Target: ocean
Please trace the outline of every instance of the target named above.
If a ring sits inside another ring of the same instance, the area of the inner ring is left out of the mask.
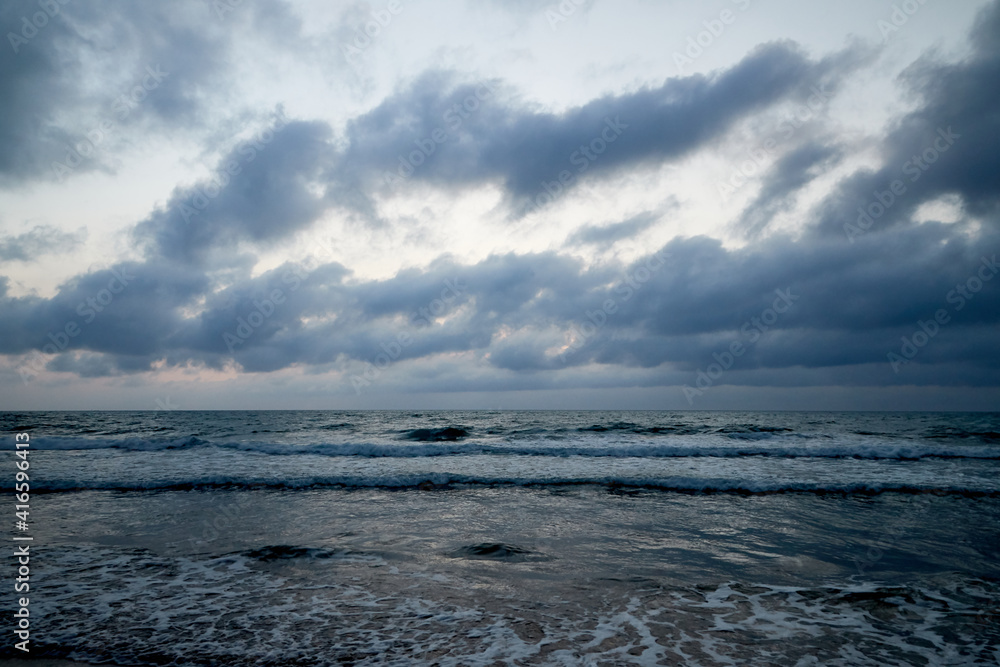
[[[46,657],[122,665],[794,665],[992,665],[1000,663],[1000,413],[667,412],[647,411],[186,411],[118,412],[0,412],[7,462],[6,499],[14,515],[15,433],[30,435],[30,518],[27,532],[10,528],[9,537],[30,535],[30,594],[7,590],[8,610],[30,595],[31,656],[16,649],[10,613],[0,658]]]

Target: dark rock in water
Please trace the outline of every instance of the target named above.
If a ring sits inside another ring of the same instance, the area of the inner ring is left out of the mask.
[[[451,551],[448,555],[453,558],[463,558],[473,560],[494,560],[512,562],[545,561],[550,560],[548,556],[519,546],[500,543],[482,543],[474,545],[466,546]]]
[[[285,545],[274,545],[252,550],[243,553],[248,557],[264,562],[302,558],[330,558],[336,555],[333,551],[316,548]]]
[[[447,427],[442,429],[415,429],[405,434],[405,438],[412,440],[423,442],[456,441],[469,435],[468,431],[464,429],[455,427]]]

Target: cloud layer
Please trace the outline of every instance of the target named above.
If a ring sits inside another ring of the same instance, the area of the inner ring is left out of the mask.
[[[438,68],[402,84],[341,125],[322,118],[289,117],[281,106],[240,115],[241,136],[215,134],[211,122],[231,90],[224,83],[237,34],[272,41],[276,22],[296,32],[303,27],[284,5],[275,1],[251,10],[225,27],[208,23],[192,7],[126,6],[108,14],[87,3],[67,5],[11,58],[0,59],[0,90],[10,102],[0,114],[0,175],[7,187],[77,178],[89,170],[114,171],[115,147],[139,135],[198,137],[212,157],[211,175],[178,185],[128,230],[129,255],[83,269],[49,296],[14,292],[10,270],[0,280],[0,355],[8,355],[8,377],[28,380],[46,373],[71,373],[81,378],[148,377],[174,369],[263,374],[294,370],[334,376],[345,393],[371,388],[374,378],[402,392],[491,391],[566,387],[693,386],[716,365],[711,383],[753,386],[995,386],[1000,359],[1000,228],[1000,88],[1000,1],[981,12],[969,36],[970,53],[960,60],[929,51],[906,68],[897,83],[914,103],[864,142],[879,166],[856,166],[859,141],[828,126],[780,147],[746,199],[722,226],[734,234],[730,241],[706,235],[678,236],[624,259],[600,254],[621,241],[642,239],[692,212],[675,196],[663,208],[578,224],[545,251],[495,253],[470,262],[445,252],[387,278],[360,278],[352,266],[288,256],[264,266],[260,261],[341,219],[343,231],[393,225],[392,206],[423,191],[455,196],[492,188],[512,229],[524,215],[555,215],[551,200],[574,197],[574,188],[680,164],[738,140],[737,130],[818,94],[837,100],[851,76],[876,66],[877,52],[859,42],[820,58],[791,42],[767,42],[714,73],[674,77],[556,111],[523,101],[510,81]],[[52,171],[88,134],[67,109],[111,110],[119,98],[80,75],[83,67],[101,67],[108,81],[144,87],[142,112],[115,118],[105,147],[66,174]],[[39,225],[0,237],[0,260],[27,262],[40,255],[72,251],[88,234]],[[958,220],[915,220],[916,210],[948,197],[959,203]],[[106,47],[130,64],[115,71],[74,57]],[[33,2],[12,2],[0,9],[0,24],[14,25],[38,8]],[[794,211],[800,217],[793,231],[774,231],[773,221]],[[167,84],[145,79],[162,63]]]

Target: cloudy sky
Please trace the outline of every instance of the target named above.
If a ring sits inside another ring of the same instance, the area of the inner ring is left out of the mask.
[[[0,409],[308,408],[998,409],[1000,399],[1000,102],[1000,1],[637,0],[373,0],[369,2],[218,0],[127,3],[3,0],[0,8],[0,329]]]

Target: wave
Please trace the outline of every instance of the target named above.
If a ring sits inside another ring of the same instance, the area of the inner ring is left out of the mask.
[[[989,442],[995,442],[1000,441],[1000,433],[993,431],[971,431],[957,427],[947,426],[937,426],[927,431],[922,437],[929,439],[974,439]]]
[[[987,445],[937,445],[878,443],[851,443],[808,445],[797,441],[790,444],[756,442],[744,445],[715,445],[703,442],[670,445],[622,443],[618,445],[586,444],[558,446],[521,443],[493,444],[478,442],[463,443],[448,439],[449,433],[438,436],[421,434],[413,444],[367,443],[340,443],[286,444],[262,442],[212,442],[194,436],[165,440],[135,438],[119,439],[50,437],[32,440],[34,450],[85,450],[112,449],[141,452],[212,448],[276,456],[313,455],[332,457],[391,458],[415,458],[453,456],[514,456],[610,458],[721,458],[754,457],[882,460],[912,461],[926,459],[965,459],[1000,460],[1000,447]]]
[[[459,427],[445,427],[447,428],[435,429],[425,428],[415,429],[404,433],[402,438],[422,442],[456,441],[469,436],[469,430]]]
[[[485,439],[528,444],[538,441],[572,443],[581,440],[627,441],[636,445],[682,442],[691,438],[715,439],[720,442],[774,442],[829,443],[847,439],[864,443],[937,446],[1000,445],[1000,433],[993,427],[939,424],[924,428],[857,427],[813,429],[807,425],[801,428],[788,424],[746,421],[704,423],[664,420],[654,424],[600,419],[569,425],[556,423],[484,424],[447,423],[436,426],[415,425],[386,432],[381,425],[346,420],[311,426],[276,424],[255,425],[252,431],[244,424],[216,424],[204,430],[202,424],[168,426],[161,424],[75,424],[69,429],[66,424],[52,426],[12,424],[5,430],[7,434],[30,432],[39,442],[38,449],[88,449],[115,448],[128,450],[186,448],[211,440],[217,441],[251,437],[267,437],[293,440],[318,442],[351,437],[361,441],[382,439],[418,443],[481,442]],[[11,438],[3,438],[9,448]]]
[[[54,450],[63,450],[67,451],[80,450],[118,449],[128,451],[159,451],[187,449],[203,446],[214,446],[211,442],[192,435],[171,439],[149,439],[137,437],[123,438],[82,438],[70,436],[35,436],[31,441],[31,449],[35,451]],[[10,441],[4,449],[14,449],[14,443]]]
[[[353,429],[354,425],[350,423],[344,422],[343,423],[329,424],[323,425],[316,428],[323,430],[332,430]]]
[[[617,421],[576,427],[553,426],[506,427],[494,425],[478,430],[488,435],[512,437],[534,436],[560,439],[577,434],[634,435],[652,437],[690,436],[695,435],[718,435],[736,439],[760,439],[781,435],[809,438],[830,437],[822,433],[800,434],[790,428],[755,424],[737,424],[724,426],[677,423],[650,425],[642,425],[630,422]],[[425,427],[399,431],[400,439],[421,442],[455,441],[467,438],[476,430],[469,426],[449,425],[435,428]],[[56,437],[102,437],[125,436],[136,433],[136,425],[128,425],[117,428],[80,428],[67,432],[63,426]],[[357,431],[358,425],[347,422],[342,422],[310,427],[317,432],[346,431]],[[303,433],[309,430],[300,428],[277,429],[258,428],[245,433],[257,434],[270,433]],[[152,427],[143,426],[142,435],[162,433],[165,438],[168,431],[175,431],[175,427],[165,426]],[[43,430],[32,425],[12,427],[9,432]],[[239,432],[229,428],[228,433],[235,435]],[[193,434],[189,437],[198,437],[206,434]]]
[[[930,458],[1000,460],[1000,448],[987,446],[892,446],[860,445],[852,444],[813,446],[757,446],[668,445],[568,446],[543,446],[470,444],[439,444],[401,445],[361,443],[298,445],[283,445],[259,443],[220,444],[223,448],[274,455],[299,455],[306,454],[336,457],[389,458],[416,458],[471,455],[608,458],[726,458],[749,457],[846,459],[912,461]]]
[[[734,424],[724,426],[681,423],[649,426],[619,421],[576,428],[576,432],[592,432],[596,433],[617,432],[626,432],[642,435],[680,435],[717,434],[735,438],[751,438],[768,437],[773,434],[793,434],[793,429],[781,426],[772,426],[752,423]],[[816,434],[812,435],[798,434],[802,437],[820,437]]]
[[[472,560],[490,560],[512,562],[546,561],[552,559],[545,554],[516,545],[501,543],[479,543],[458,548],[447,553],[448,557]]]
[[[716,433],[735,434],[758,433],[774,433],[791,432],[792,429],[784,427],[776,427],[754,424],[743,424],[739,425],[731,425],[715,429]]]
[[[617,421],[608,423],[579,427],[574,430],[580,433],[611,433],[618,432],[631,433],[639,435],[658,436],[712,434],[720,434],[732,437],[741,437],[766,436],[770,434],[792,432],[789,428],[750,424],[735,425],[720,427],[709,425],[702,425],[687,423],[680,423],[650,426],[637,424],[630,422]]]
[[[188,479],[125,482],[118,480],[85,481],[73,480],[47,480],[31,488],[32,492],[39,494],[101,490],[121,492],[223,490],[377,489],[399,491],[417,490],[432,491],[482,487],[498,488],[509,487],[538,488],[576,487],[600,487],[611,491],[642,490],[692,494],[770,495],[776,494],[853,495],[871,496],[886,493],[953,495],[972,497],[1000,497],[1000,489],[891,483],[881,484],[861,483],[823,484],[729,478],[672,477],[662,478],[588,477],[519,478],[515,477],[481,477],[444,473],[419,473],[410,475],[360,476],[319,476],[292,478],[253,478],[219,475]]]

